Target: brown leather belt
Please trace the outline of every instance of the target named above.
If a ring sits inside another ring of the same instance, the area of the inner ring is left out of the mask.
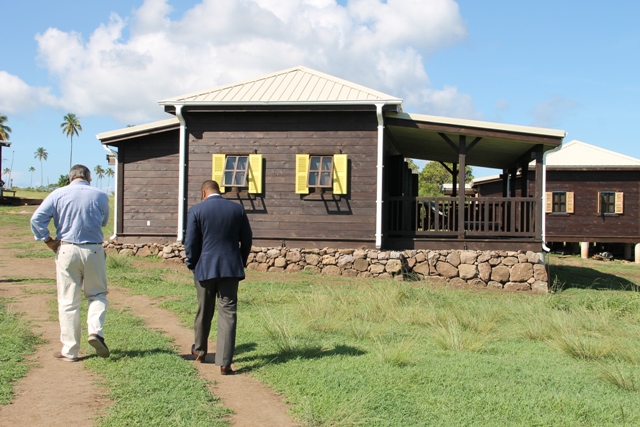
[[[90,242],[82,243],[75,243],[62,241],[61,244],[64,245],[99,245],[103,244],[101,242],[99,243]]]

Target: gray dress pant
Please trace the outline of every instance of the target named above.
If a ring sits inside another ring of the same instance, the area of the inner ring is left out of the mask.
[[[239,278],[218,278],[202,281],[194,280],[196,287],[198,304],[198,308],[194,324],[195,336],[195,344],[194,351],[199,355],[206,355],[208,348],[208,340],[215,308],[216,298],[218,303],[218,325],[215,360],[215,364],[219,366],[231,366],[233,359],[236,335],[237,311],[237,295],[239,282]]]

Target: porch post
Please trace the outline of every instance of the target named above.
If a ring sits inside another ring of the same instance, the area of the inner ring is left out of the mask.
[[[535,233],[536,239],[541,241],[543,237],[542,232],[543,224],[546,219],[544,211],[544,205],[543,201],[544,193],[544,180],[543,176],[544,172],[543,163],[543,154],[542,147],[538,147],[535,152],[536,167],[535,172],[535,193],[534,198],[535,202],[534,206],[535,212]]]
[[[528,161],[523,161],[521,164],[521,197],[528,197],[529,187],[528,165]]]
[[[452,197],[456,197],[458,193],[457,192],[456,179],[457,171],[456,169],[457,165],[458,164],[454,163],[452,165],[452,173],[451,171],[452,177]]]
[[[465,235],[464,219],[465,201],[465,187],[464,189],[465,182],[466,160],[466,135],[459,135],[459,141],[458,184],[460,190],[458,196],[458,239],[464,239]]]

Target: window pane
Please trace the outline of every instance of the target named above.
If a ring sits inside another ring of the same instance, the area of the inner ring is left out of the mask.
[[[246,171],[247,167],[247,160],[248,160],[247,156],[239,156],[238,159],[236,168],[237,170]]]
[[[310,172],[309,175],[309,180],[308,185],[311,186],[317,186],[318,184],[318,173],[316,172]]]
[[[244,179],[245,173],[243,172],[237,172],[235,176],[235,178],[234,185],[239,186],[243,186],[244,184]]]
[[[322,170],[327,171],[331,171],[332,167],[332,158],[330,157],[323,157],[322,160]]]
[[[312,156],[310,159],[310,165],[309,170],[315,170],[315,171],[319,170],[320,164],[320,157],[316,156]]]
[[[232,185],[233,179],[233,172],[225,172],[224,175],[224,182],[223,186],[228,186]]]
[[[322,172],[321,174],[321,178],[320,185],[323,186],[328,186],[331,184],[330,173],[328,172]]]
[[[225,170],[231,170],[235,169],[236,157],[234,156],[228,156],[226,159]]]

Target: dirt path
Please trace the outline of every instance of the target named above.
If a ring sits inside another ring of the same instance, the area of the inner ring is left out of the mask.
[[[35,328],[34,332],[41,334],[46,343],[39,346],[36,353],[28,358],[31,367],[29,373],[15,387],[16,397],[10,405],[0,406],[0,427],[10,427],[22,425],[39,426],[67,426],[70,422],[77,426],[95,426],[95,420],[111,402],[104,397],[106,392],[97,385],[99,378],[89,371],[83,368],[82,363],[64,363],[54,359],[51,354],[60,349],[58,322],[50,320],[48,300],[55,298],[53,283],[37,283],[38,279],[55,279],[54,263],[52,259],[15,258],[16,250],[2,249],[0,253],[0,297],[13,298],[15,302],[10,307],[11,311],[23,312]],[[202,377],[209,381],[211,390],[234,414],[229,417],[233,427],[284,427],[297,425],[287,414],[288,408],[280,397],[264,385],[247,375],[221,376],[218,367],[213,364],[213,354],[209,354],[205,363],[194,363]],[[124,290],[111,287],[108,298],[113,308],[127,306],[151,328],[162,331],[172,338],[185,359],[194,360],[189,351],[193,338],[193,331],[183,327],[172,313],[157,307],[155,302],[148,297],[127,295]],[[210,342],[209,348],[215,349],[215,343]],[[25,284],[25,278],[35,279]]]

